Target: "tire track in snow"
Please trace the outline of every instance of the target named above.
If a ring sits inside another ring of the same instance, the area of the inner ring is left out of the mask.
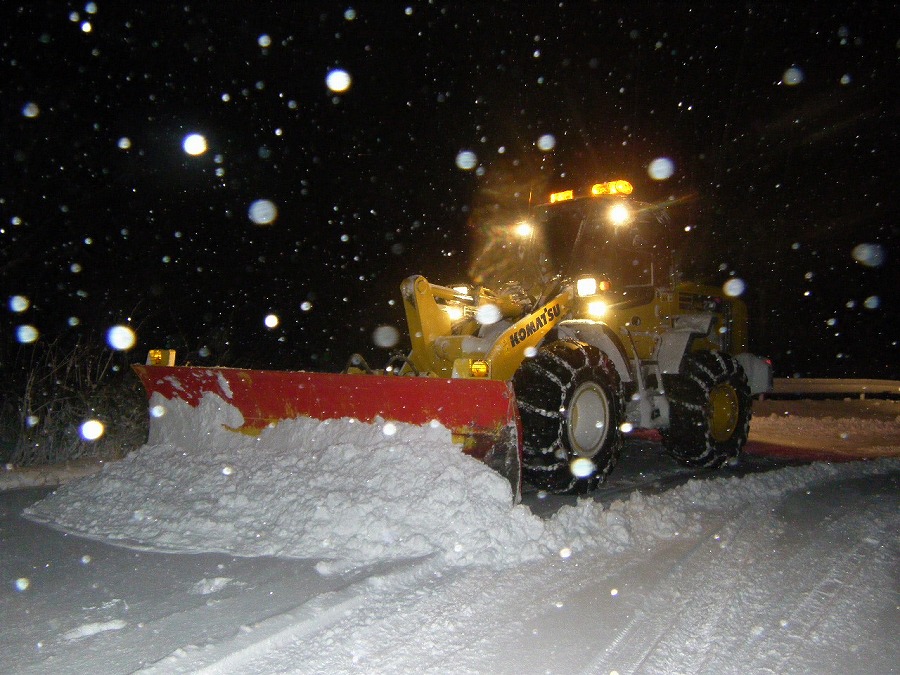
[[[322,632],[373,600],[373,596],[399,593],[404,589],[414,587],[422,576],[427,574],[436,563],[432,557],[398,562],[392,571],[368,576],[339,590],[321,594],[294,608],[263,620],[251,626],[245,626],[232,638],[201,647],[187,646],[137,672],[147,675],[168,675],[172,673],[201,673],[212,674],[266,672],[255,670],[256,666],[289,644]]]
[[[665,643],[671,639],[670,629],[696,604],[696,598],[689,593],[682,593],[676,581],[685,577],[690,578],[702,569],[701,578],[715,588],[729,592],[731,585],[729,572],[722,568],[709,569],[706,565],[697,564],[698,559],[708,554],[711,549],[720,547],[721,533],[726,526],[731,532],[745,535],[752,519],[749,511],[743,511],[737,519],[720,518],[707,524],[701,537],[688,543],[673,541],[668,544],[675,560],[665,559],[663,570],[649,569],[660,566],[656,555],[648,561],[632,563],[624,573],[629,576],[646,577],[670,584],[664,588],[638,591],[639,595],[647,598],[635,611],[635,616],[616,636],[597,659],[581,671],[585,673],[604,672],[658,672],[651,662],[658,653],[667,654],[672,651]],[[720,591],[713,596],[716,602],[703,604],[711,609],[703,611],[707,624],[715,625],[726,602]],[[698,623],[691,621],[695,629]],[[680,585],[693,587],[690,583]],[[669,672],[666,667],[659,670]]]
[[[744,632],[745,638],[741,644],[730,650],[728,656],[714,654],[706,671],[715,672],[735,663],[747,664],[748,668],[785,673],[804,650],[818,650],[823,643],[839,651],[834,645],[841,644],[843,637],[850,641],[860,633],[858,623],[848,615],[865,613],[863,609],[867,594],[882,592],[871,586],[870,580],[861,580],[866,561],[872,561],[874,547],[879,544],[867,535],[872,527],[872,509],[861,515],[855,503],[823,502],[817,499],[813,504],[818,511],[805,517],[816,520],[821,531],[814,540],[802,540],[802,546],[793,556],[773,555],[764,558],[759,568],[750,570],[757,584],[763,587],[772,576],[765,573],[768,563],[787,558],[791,563],[782,572],[780,582],[756,614],[754,625]],[[897,508],[896,497],[886,494],[878,502],[885,513]],[[848,612],[836,613],[834,608],[844,597],[853,594]],[[782,537],[781,547],[785,548],[800,539],[788,530]],[[865,484],[866,491],[874,488],[870,478]],[[827,630],[819,630],[823,623],[833,623]],[[835,616],[840,616],[843,621],[835,622]],[[782,617],[773,625],[772,618]],[[803,500],[798,494],[794,501]],[[814,495],[812,490],[805,495]]]
[[[673,541],[667,550],[647,561],[632,559],[622,571],[622,577],[653,580],[657,587],[631,589],[645,600],[633,609],[633,616],[581,672],[661,673],[676,672],[705,673],[786,672],[809,655],[801,651],[841,642],[837,638],[860,633],[856,620],[844,616],[865,614],[856,596],[864,595],[872,580],[859,578],[878,541],[867,536],[867,530],[888,529],[891,509],[896,509],[896,497],[887,491],[879,507],[885,515],[872,527],[851,496],[848,504],[831,504],[816,495],[817,486],[790,495],[747,505],[736,517],[704,518],[704,533],[689,547]],[[799,516],[813,534],[801,538],[792,527]],[[872,493],[863,496],[869,508],[862,511],[871,515]],[[778,569],[785,559],[790,561],[787,569]]]
[[[830,613],[839,598],[853,584],[848,582],[853,581],[857,578],[866,559],[861,553],[868,545],[861,540],[848,554],[838,556],[837,560],[826,573],[822,575],[815,587],[807,593],[795,610],[786,618],[786,626],[791,628],[791,639],[795,643],[794,648],[783,654],[778,664],[774,669],[777,672],[784,672],[784,668],[795,654],[799,645],[810,640],[817,628]]]

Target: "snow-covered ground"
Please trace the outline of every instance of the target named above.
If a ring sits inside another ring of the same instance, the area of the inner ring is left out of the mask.
[[[128,458],[59,487],[18,489],[0,493],[0,612],[0,672],[239,672],[364,673],[892,672],[898,667],[900,487],[900,404],[890,401],[806,402],[758,401],[752,436],[757,446],[837,447],[846,456],[875,456],[871,461],[801,465],[749,455],[742,465],[696,478],[667,459],[655,443],[633,442],[608,483],[592,501],[530,495],[516,506],[503,479],[455,451],[445,429],[304,420],[280,424],[256,440],[232,434],[199,437],[187,411],[170,411],[185,423]],[[7,471],[6,482],[21,486],[24,480]]]

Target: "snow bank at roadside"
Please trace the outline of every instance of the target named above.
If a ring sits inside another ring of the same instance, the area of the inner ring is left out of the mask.
[[[83,476],[91,475],[101,471],[104,465],[119,460],[104,460],[93,458],[88,458],[63,463],[28,467],[20,467],[10,464],[0,465],[0,491],[12,490],[33,487],[54,487]]]
[[[166,403],[170,432],[120,462],[107,465],[101,473],[71,482],[26,511],[27,517],[79,535],[162,551],[218,551],[240,556],[278,556],[333,560],[352,565],[436,554],[452,565],[480,564],[503,567],[545,556],[596,548],[613,553],[696,530],[702,513],[773,499],[833,475],[857,475],[900,470],[900,460],[883,460],[839,466],[819,464],[730,479],[696,480],[657,496],[634,494],[607,507],[588,499],[562,509],[547,522],[533,515],[524,505],[513,506],[509,484],[486,466],[460,453],[444,427],[334,420],[327,422],[301,419],[283,422],[255,438],[223,431],[208,423],[228,405],[216,397],[207,397],[196,411],[181,403]]]
[[[840,417],[810,417],[802,415],[771,414],[754,416],[751,426],[750,439],[831,452],[836,457],[844,456],[848,458],[865,457],[871,458],[900,456],[900,414],[893,420],[866,418]]]

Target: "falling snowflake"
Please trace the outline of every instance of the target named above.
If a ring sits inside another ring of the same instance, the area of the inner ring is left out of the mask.
[[[651,178],[655,180],[665,180],[669,178],[673,175],[675,167],[674,162],[670,159],[666,157],[660,157],[651,161],[648,167],[648,173]]]
[[[252,202],[248,210],[248,215],[251,221],[258,225],[268,225],[274,222],[278,215],[278,211],[277,207],[272,201],[265,199],[259,199]]]
[[[782,77],[782,83],[788,86],[795,86],[803,82],[804,78],[804,74],[802,70],[796,66],[792,66],[785,71]]]
[[[537,147],[542,151],[546,152],[550,151],[554,149],[556,145],[556,138],[551,134],[545,134],[540,136],[537,142]]]
[[[184,138],[182,145],[183,148],[186,153],[192,156],[199,156],[206,152],[208,148],[207,140],[203,135],[194,133],[196,134],[190,134]]]
[[[472,150],[463,150],[458,153],[456,157],[456,166],[463,170],[471,170],[477,165],[477,156]]]
[[[388,325],[383,325],[378,327],[373,331],[372,338],[373,342],[378,346],[384,348],[390,348],[395,346],[399,340],[400,335],[399,331],[396,327]]]
[[[326,75],[326,85],[331,92],[338,93],[344,93],[350,88],[352,81],[350,74],[346,71],[342,69],[333,69]]]
[[[107,343],[114,349],[123,351],[131,349],[136,344],[136,334],[130,327],[122,325],[118,325],[109,329],[107,333]]]
[[[80,435],[86,440],[92,441],[100,438],[105,433],[105,426],[101,421],[94,419],[83,422],[80,428]]]

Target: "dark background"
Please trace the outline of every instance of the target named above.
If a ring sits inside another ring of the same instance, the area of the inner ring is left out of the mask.
[[[754,352],[773,357],[777,375],[900,377],[896,323],[898,215],[897,70],[900,17],[895,3],[443,2],[404,3],[256,2],[231,3],[53,2],[3,3],[0,9],[2,141],[0,159],[0,325],[6,358],[16,353],[18,326],[37,327],[42,341],[79,337],[102,341],[109,326],[128,322],[139,338],[128,358],[140,362],[147,347],[175,347],[192,362],[335,370],[356,350],[379,364],[388,354],[372,342],[372,330],[384,323],[405,331],[398,284],[416,272],[447,284],[480,273],[477,253],[489,226],[524,214],[531,193],[626,177],[644,201],[678,199],[675,217],[684,236],[685,263],[695,276],[720,285],[733,275],[745,281]],[[247,210],[255,199],[270,199],[280,212],[271,226],[254,225]],[[337,66],[352,75],[351,89],[338,96],[326,89],[325,76]],[[677,171],[666,181],[651,180],[647,165],[658,156],[673,159]],[[210,150],[194,158],[181,148],[187,133],[204,134]],[[878,265],[860,264],[851,253],[858,244],[877,244]],[[454,161],[462,149],[477,153],[477,170],[461,170]],[[29,298],[29,310],[15,313],[6,302],[14,294]],[[556,138],[553,151],[535,145],[544,133]],[[793,66],[803,75],[793,86],[782,80]],[[262,323],[269,312],[281,318],[274,330]],[[28,103],[37,105],[37,116],[23,114]]]

